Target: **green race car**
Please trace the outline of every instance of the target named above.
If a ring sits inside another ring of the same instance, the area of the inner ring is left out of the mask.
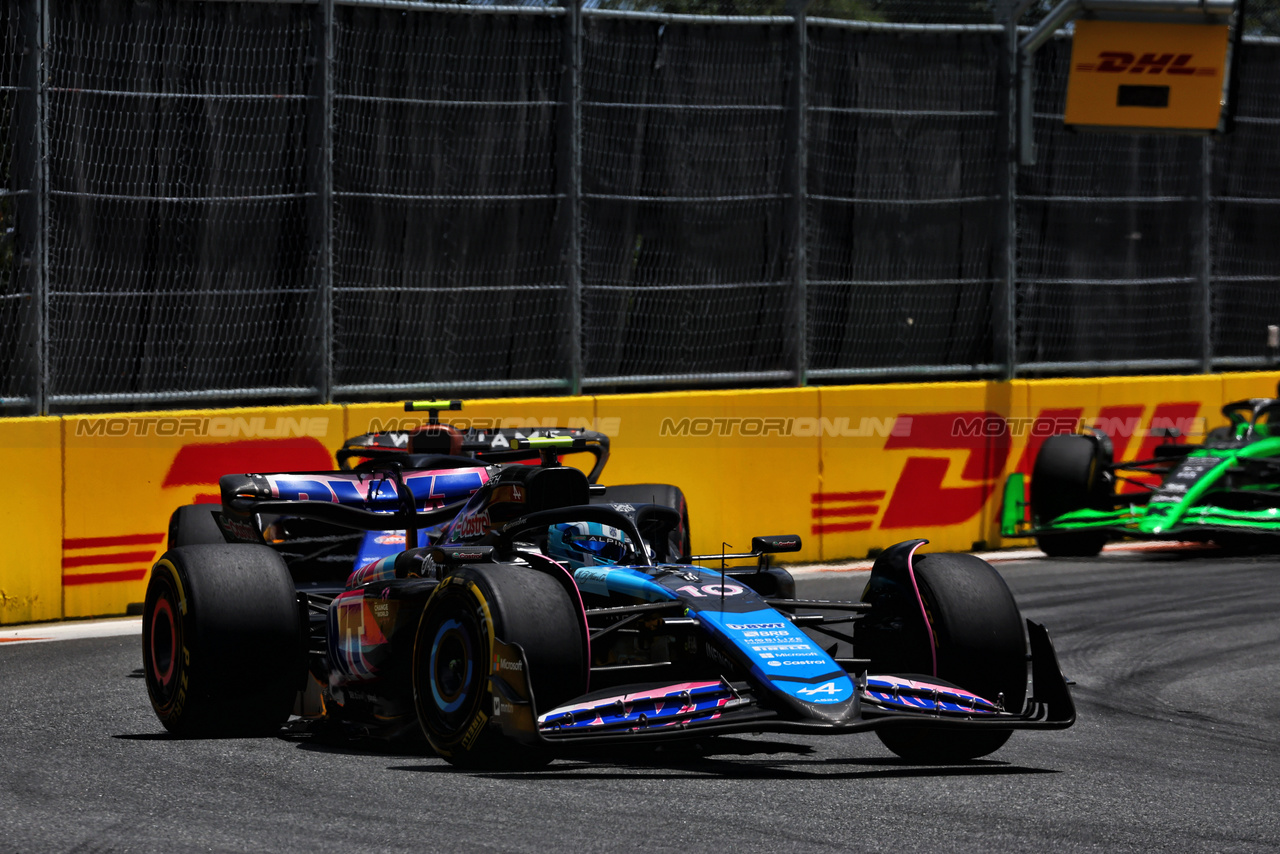
[[[1229,403],[1222,409],[1230,424],[1210,431],[1202,444],[1165,443],[1155,448],[1155,458],[1115,463],[1110,439],[1100,431],[1048,437],[1037,454],[1031,476],[1029,502],[1021,473],[1010,475],[1005,484],[1001,531],[1003,537],[1034,536],[1039,547],[1049,556],[1093,556],[1109,541],[1123,538],[1181,541],[1212,541],[1230,548],[1266,544],[1270,536],[1280,546],[1280,399],[1256,398]],[[1117,493],[1121,483],[1137,484],[1144,491]],[[1159,476],[1158,482],[1140,478],[1142,474]]]

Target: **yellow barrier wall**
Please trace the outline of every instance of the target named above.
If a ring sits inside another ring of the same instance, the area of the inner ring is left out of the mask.
[[[61,556],[62,516],[62,422],[56,418],[0,419],[0,444],[10,472],[16,476],[0,494],[0,528],[4,533],[0,556],[0,624],[54,620],[62,616],[62,589],[59,565]]]
[[[831,561],[860,556],[907,538],[926,537],[935,551],[1027,544],[1027,539],[1003,541],[998,535],[1002,480],[1013,471],[1029,472],[1044,437],[1096,425],[1112,436],[1117,459],[1147,456],[1162,439],[1153,429],[1176,427],[1193,442],[1219,423],[1222,404],[1245,397],[1275,397],[1278,373],[895,385],[472,401],[443,420],[480,427],[584,426],[610,435],[613,452],[602,483],[674,483],[688,497],[695,552],[746,549],[755,534],[801,534],[805,548],[793,559]],[[425,421],[424,413],[405,413],[399,403],[0,420],[0,448],[38,474],[31,485],[4,491],[0,503],[11,546],[0,552],[0,624],[120,613],[143,600],[148,568],[165,547],[168,516],[177,505],[217,500],[217,478],[227,472],[327,469],[344,438],[374,429],[408,428]],[[569,460],[586,469],[591,460],[583,455]]]
[[[602,483],[670,483],[680,487],[688,501],[693,550],[701,555],[729,551],[748,552],[752,535],[806,534],[809,496],[819,488],[819,438],[811,432],[796,429],[796,423],[817,415],[818,389],[777,390],[604,396],[597,398],[597,413],[602,423],[617,424],[618,432]],[[805,538],[804,549],[796,559],[817,560],[821,546]]]

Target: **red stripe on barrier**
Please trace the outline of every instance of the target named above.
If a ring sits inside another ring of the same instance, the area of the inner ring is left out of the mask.
[[[115,554],[101,554],[66,557],[62,558],[62,565],[64,569],[73,567],[143,562],[149,563],[156,553],[153,551],[128,552]]]
[[[861,492],[829,493],[814,493],[811,497],[812,503],[841,502],[881,501],[887,493],[883,491],[863,491]]]
[[[863,504],[847,507],[822,507],[811,509],[813,518],[863,516],[875,515],[879,505],[873,504]]]
[[[149,533],[110,537],[75,538],[63,539],[63,549],[81,549],[131,545],[157,544],[163,541],[166,535],[162,533]]]
[[[147,575],[148,569],[144,567],[135,569],[110,572],[84,574],[64,576],[62,582],[64,587],[141,580]]]

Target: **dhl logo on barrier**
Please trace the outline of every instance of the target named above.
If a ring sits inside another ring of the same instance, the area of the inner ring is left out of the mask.
[[[1213,76],[1219,74],[1219,68],[1211,66],[1192,66],[1193,53],[1178,54],[1166,53],[1161,54],[1145,53],[1137,56],[1133,53],[1117,51],[1101,51],[1096,62],[1077,62],[1074,69],[1081,72],[1145,74],[1154,75],[1159,74]]]
[[[891,488],[822,492],[811,494],[811,534],[821,536],[878,529],[893,530],[933,528],[960,525],[976,517],[1010,471],[1030,473],[1044,440],[1054,434],[1075,432],[1084,426],[1099,429],[1111,438],[1116,459],[1153,457],[1156,446],[1169,440],[1167,431],[1176,430],[1181,435],[1204,432],[1204,419],[1200,416],[1201,402],[1164,402],[1153,406],[1149,420],[1143,419],[1147,408],[1141,404],[1105,406],[1089,419],[1084,407],[1042,408],[1033,418],[1014,418],[987,411],[918,414],[902,413],[896,420],[910,423],[911,430],[889,435],[882,448],[886,451],[966,451],[957,477],[962,485],[946,485],[955,478],[951,455],[908,454]],[[1154,483],[1155,475],[1145,475],[1121,484],[1120,494],[1142,492],[1143,478]],[[1007,469],[1016,442],[1025,443],[1013,469]]]

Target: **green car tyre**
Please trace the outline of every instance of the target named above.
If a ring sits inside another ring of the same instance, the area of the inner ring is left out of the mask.
[[[1036,526],[1045,526],[1066,513],[1083,509],[1109,510],[1112,502],[1112,488],[1105,468],[1110,462],[1098,438],[1090,435],[1059,435],[1047,438],[1036,458],[1031,481],[1031,510]],[[1086,530],[1036,533],[1036,543],[1048,556],[1077,557],[1097,555],[1109,537],[1105,531]]]

